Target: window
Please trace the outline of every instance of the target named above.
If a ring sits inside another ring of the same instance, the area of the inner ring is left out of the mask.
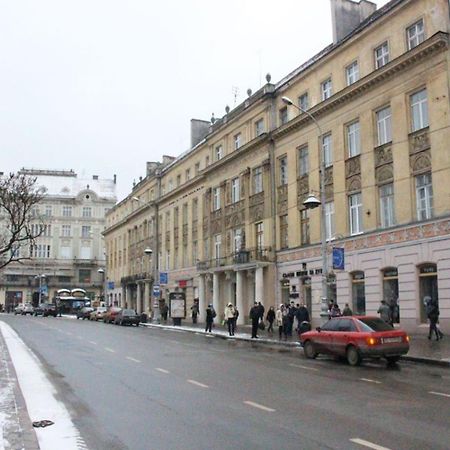
[[[193,201],[192,206],[192,218],[194,221],[198,219],[198,200],[196,197]]]
[[[352,307],[354,315],[365,315],[366,311],[365,286],[365,275],[363,271],[358,271],[351,274],[352,290]]]
[[[197,162],[195,165],[195,175],[198,175],[200,171],[200,162]]]
[[[92,227],[83,225],[81,231],[81,237],[84,238],[88,238],[92,237],[91,234],[91,228]]]
[[[255,224],[255,236],[256,246],[258,251],[262,250],[264,246],[264,231],[263,222],[259,222]]]
[[[87,218],[93,217],[92,216],[92,208],[90,207],[83,207],[82,210],[82,217]]]
[[[70,237],[71,235],[71,225],[62,225],[61,236],[66,237]]]
[[[350,225],[350,234],[353,235],[358,234],[363,232],[362,224],[362,202],[361,193],[357,193],[349,196],[349,203]]]
[[[190,169],[186,169],[185,174],[185,180],[188,181],[190,180],[191,176]]]
[[[36,244],[38,245],[34,245],[30,246],[30,257],[41,258],[50,258],[51,253],[51,249],[50,245],[40,244]]]
[[[303,93],[305,94],[300,95],[298,99],[298,104],[300,109],[304,111],[306,111],[309,107],[309,102],[308,93]]]
[[[347,136],[348,154],[349,158],[359,155],[361,151],[360,148],[360,126],[359,121],[357,121],[347,126]]]
[[[416,185],[417,218],[419,220],[423,220],[430,219],[433,215],[433,199],[432,180],[431,173],[427,173],[415,177]]]
[[[334,239],[335,233],[334,207],[334,202],[332,201],[330,202],[326,202],[325,205],[325,226],[326,240],[330,240]]]
[[[308,244],[310,243],[310,239],[309,218],[309,212],[307,209],[303,209],[300,211],[301,239],[301,243],[304,244]]]
[[[176,180],[176,185],[178,188],[181,184],[181,175],[179,175],[181,174],[177,175]]]
[[[205,157],[205,167],[208,167],[210,162],[210,159],[208,155]]]
[[[410,96],[411,109],[411,114],[412,130],[413,132],[429,126],[428,117],[427,94],[426,88]]]
[[[395,225],[395,217],[394,196],[394,192],[393,183],[388,184],[384,185],[379,188],[380,206],[380,213],[381,225],[384,229]]]
[[[299,176],[301,177],[307,175],[309,172],[309,159],[308,148],[309,147],[305,146],[300,148],[298,152],[299,168]]]
[[[240,181],[239,177],[237,177],[233,179],[231,183],[231,201],[232,203],[236,203],[240,201]]]
[[[91,281],[91,270],[87,269],[79,269],[79,282],[82,283],[90,283]]]
[[[374,52],[375,58],[375,68],[378,69],[385,65],[389,62],[389,49],[388,42],[385,42],[376,48]]]
[[[216,161],[220,160],[223,156],[223,149],[222,145],[219,145],[215,147],[215,161]]]
[[[196,240],[192,242],[192,258],[193,264],[196,264],[198,260],[198,240],[197,242]]]
[[[221,208],[220,195],[220,187],[215,187],[217,188],[213,188],[213,211],[219,210]]]
[[[71,259],[72,257],[72,251],[71,247],[67,246],[61,246],[60,249],[60,257],[63,259]]]
[[[332,145],[332,139],[331,134],[328,134],[322,137],[322,149],[325,167],[329,167],[333,164]]]
[[[286,106],[279,110],[279,117],[280,125],[286,124],[288,121],[288,110]]]
[[[288,183],[287,163],[287,158],[286,156],[279,158],[279,177],[280,185],[287,185]]]
[[[80,259],[91,259],[91,248],[88,246],[82,246],[80,249]]]
[[[420,43],[424,41],[424,26],[423,21],[422,19],[417,22],[408,28],[407,29],[407,38],[408,50],[410,50],[415,47],[419,45]]]
[[[280,248],[283,249],[288,248],[288,215],[282,215],[284,216],[280,216]]]
[[[168,192],[171,192],[173,189],[173,181],[171,178],[168,182]]]
[[[165,259],[165,266],[166,270],[169,270],[170,268],[170,250],[166,250]]]
[[[346,68],[346,73],[347,85],[351,85],[352,84],[359,80],[359,68],[358,63],[359,62],[355,61]]]
[[[242,249],[242,231],[239,227],[238,229],[233,230],[233,251],[235,254],[241,251]]]
[[[241,133],[239,133],[234,136],[234,149],[236,150],[240,148],[242,144],[242,137]]]
[[[391,118],[391,110],[390,106],[380,110],[376,113],[377,125],[378,145],[382,145],[392,141]]]
[[[255,134],[257,137],[264,133],[264,118],[263,120],[262,118],[255,122]]]
[[[219,234],[214,236],[214,258],[217,260],[219,260],[221,256],[221,235]]]
[[[185,203],[182,208],[182,219],[183,225],[187,224],[188,222],[188,205],[189,204]]]
[[[259,193],[263,191],[262,166],[255,168],[253,172],[253,193],[255,194]]]
[[[39,225],[40,227],[42,226],[43,230],[42,231],[42,236],[45,237],[50,237],[51,235],[51,224],[44,224],[46,225]]]
[[[383,299],[385,299],[391,311],[392,319],[393,323],[400,323],[400,310],[399,293],[398,272],[397,268],[393,267],[382,270],[383,282]]]
[[[329,78],[321,84],[321,94],[322,100],[325,100],[332,96],[332,82],[331,78]]]
[[[46,205],[45,208],[45,216],[49,217],[52,216],[52,206],[50,205]]]
[[[71,217],[72,215],[72,207],[70,206],[63,206],[62,209],[62,215],[65,217]]]

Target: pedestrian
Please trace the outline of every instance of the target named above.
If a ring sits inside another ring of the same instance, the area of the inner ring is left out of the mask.
[[[337,303],[333,303],[331,310],[329,313],[330,318],[336,317],[340,317],[342,315],[341,312],[341,311]]]
[[[292,324],[291,319],[289,316],[290,312],[290,308],[288,304],[285,304],[282,313],[282,330],[284,338],[286,341],[288,336],[292,336]]]
[[[292,333],[296,311],[294,301],[291,301],[287,311],[288,321],[286,322],[287,328],[287,335],[292,337]]]
[[[212,304],[209,304],[206,310],[206,321],[205,332],[212,332],[212,326],[215,316],[216,318],[216,313],[214,309]]]
[[[161,316],[163,321],[166,322],[167,322],[168,314],[168,306],[165,302],[165,300],[163,300],[161,307]]]
[[[378,314],[380,314],[380,318],[389,324],[391,321],[390,307],[387,305],[385,300],[381,300],[381,304],[377,311]]]
[[[345,306],[342,312],[342,316],[352,316],[353,314],[353,313],[348,303],[345,303]]]
[[[273,334],[273,323],[275,319],[275,311],[273,306],[271,306],[268,311],[267,314],[266,319],[269,325],[268,326],[267,332],[271,334]]]
[[[259,315],[260,321],[264,321],[264,317],[265,309],[261,302],[258,302]]]
[[[197,322],[197,318],[199,314],[199,309],[198,300],[194,299],[194,303],[191,307],[191,315],[193,324],[196,324]]]
[[[260,318],[260,313],[261,315],[260,308],[258,302],[254,301],[254,306],[250,309],[249,316],[252,322],[252,334],[251,338],[258,338],[257,334],[258,332],[258,326]]]
[[[304,304],[303,303],[298,306],[296,313],[297,325],[297,329],[300,333],[302,323],[304,322],[308,322],[310,321],[309,314],[308,310]]]
[[[239,315],[239,311],[237,307],[238,306],[234,306],[235,312],[235,318],[234,322],[235,332],[237,331],[237,322]]]
[[[224,317],[227,323],[228,327],[229,336],[234,336],[235,328],[235,317],[236,313],[235,308],[232,303],[228,303],[224,311]]]
[[[283,318],[284,304],[281,304],[278,308],[276,312],[276,324],[278,327],[279,334],[279,338],[280,340],[282,339],[283,331]]]
[[[437,341],[443,338],[443,333],[439,329],[437,324],[438,322],[440,313],[437,299],[434,299],[429,296],[424,296],[424,302],[426,310],[427,317],[429,320],[429,332],[428,339],[432,339],[433,331],[435,334]]]

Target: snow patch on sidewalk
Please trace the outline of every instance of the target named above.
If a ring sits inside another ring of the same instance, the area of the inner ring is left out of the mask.
[[[16,371],[19,383],[27,408],[28,413],[32,422],[46,419],[53,421],[54,425],[43,428],[35,428],[41,450],[86,450],[87,446],[74,425],[64,404],[56,399],[56,391],[45,375],[42,365],[38,359],[24,343],[13,329],[5,323],[0,321],[0,328],[9,351],[10,356]]]

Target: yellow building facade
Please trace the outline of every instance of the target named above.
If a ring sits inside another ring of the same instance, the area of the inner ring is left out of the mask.
[[[306,303],[315,323],[320,320],[322,269],[321,225],[324,226],[329,264],[326,269],[327,299],[349,304],[355,313],[376,313],[382,298],[391,306],[395,321],[408,330],[419,331],[427,326],[423,297],[432,296],[439,300],[442,326],[448,329],[450,314],[450,151],[447,144],[449,137],[449,9],[447,0],[393,0],[378,10],[368,1],[332,0],[335,42],[274,85],[268,76],[266,84],[237,107],[210,123],[200,123],[191,149],[176,159],[161,163],[133,188],[129,196],[108,213],[105,235],[109,279],[116,290],[110,293],[118,304],[134,305],[140,311],[149,310],[172,291],[185,291],[188,308],[198,299],[201,319],[207,304],[212,303],[219,315],[230,301],[241,311],[239,321],[244,324],[253,301],[261,301],[266,307],[284,302]],[[311,193],[318,197],[323,188],[326,203],[310,211],[303,204]],[[160,282],[163,273],[160,297],[153,297],[153,286]],[[319,180],[322,157],[325,169],[323,186]],[[357,21],[342,20],[350,12]]]

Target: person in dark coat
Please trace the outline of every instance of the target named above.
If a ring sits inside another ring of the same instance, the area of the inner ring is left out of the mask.
[[[353,314],[353,313],[348,303],[346,303],[342,313],[342,316],[352,316]]]
[[[268,311],[266,318],[267,321],[269,325],[267,331],[269,333],[273,333],[273,323],[275,319],[275,311],[273,306],[271,306]]]
[[[308,322],[310,321],[309,314],[308,310],[304,304],[302,304],[297,308],[296,315],[299,329],[302,322]]]
[[[193,325],[197,323],[197,318],[199,314],[199,307],[198,300],[194,300],[194,304],[191,307],[191,313]]]
[[[249,316],[252,322],[252,334],[251,338],[258,338],[257,334],[258,330],[258,326],[260,318],[261,311],[259,306],[257,302],[255,300],[254,305],[254,306],[250,309]]]
[[[261,303],[262,302],[258,302],[258,306],[260,315],[260,321],[263,321],[264,319],[265,308],[264,307]]]
[[[212,326],[215,316],[216,318],[216,313],[214,309],[212,304],[209,304],[207,309],[206,310],[206,323],[205,332],[211,332],[212,330]]]
[[[439,318],[440,313],[438,304],[437,300],[432,298],[428,296],[425,296],[424,300],[427,316],[429,320],[429,332],[428,339],[432,339],[433,332],[434,332],[437,340],[442,339],[443,335],[438,328],[437,325]]]

